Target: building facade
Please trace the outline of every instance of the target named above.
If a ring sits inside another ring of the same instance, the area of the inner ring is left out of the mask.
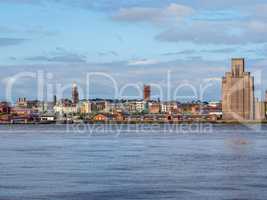
[[[80,102],[78,108],[79,106],[79,112],[82,114],[87,114],[91,113],[92,109],[91,108],[91,102],[89,101],[82,101]]]
[[[260,121],[261,121],[266,119],[266,102],[257,100],[255,102],[255,120]]]
[[[11,110],[10,104],[7,102],[0,102],[0,114],[9,114]]]
[[[16,103],[16,107],[21,108],[27,108],[28,107],[28,103],[26,98],[25,97],[23,98],[19,98]]]
[[[152,114],[157,114],[161,113],[161,104],[157,102],[152,102],[148,104],[149,108],[149,113]]]
[[[232,67],[231,72],[226,73],[222,80],[222,102],[223,120],[238,120],[240,121],[245,120],[254,120],[255,116],[254,111],[255,106],[254,99],[254,79],[249,72],[245,72],[245,59],[232,59]]]
[[[143,94],[144,101],[150,101],[151,99],[151,86],[149,85],[144,85]]]

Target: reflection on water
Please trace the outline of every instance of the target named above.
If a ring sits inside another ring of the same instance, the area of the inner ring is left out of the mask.
[[[175,132],[168,134],[163,132],[161,128],[148,132],[140,133],[132,132],[125,128],[118,137],[113,133],[98,134],[78,133],[74,131],[66,132],[66,126],[49,126],[0,126],[0,199],[14,200],[29,199],[105,200],[150,199],[253,199],[267,199],[267,131],[267,126],[260,127],[262,131],[256,131],[255,127],[248,127],[220,125],[214,125],[211,133],[182,133]]]

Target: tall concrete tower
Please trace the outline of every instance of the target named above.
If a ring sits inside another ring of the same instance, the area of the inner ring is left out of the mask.
[[[78,104],[79,100],[79,95],[78,88],[76,83],[73,83],[72,90],[72,101],[74,104]]]
[[[222,102],[223,120],[238,120],[240,121],[245,120],[253,120],[255,116],[255,108],[254,103],[255,105],[254,90],[254,79],[249,72],[245,72],[245,60],[242,58],[236,58],[232,60],[232,67],[231,72],[227,72],[222,80]]]

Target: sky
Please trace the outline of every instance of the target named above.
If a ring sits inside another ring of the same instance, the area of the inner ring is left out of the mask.
[[[14,100],[23,96],[33,99],[40,98],[40,87],[44,89],[44,99],[50,100],[53,93],[60,93],[62,97],[69,97],[72,83],[76,82],[80,88],[81,98],[115,98],[119,97],[130,98],[141,98],[140,88],[145,84],[152,84],[153,98],[178,100],[183,99],[190,99],[221,100],[221,78],[230,68],[231,58],[242,57],[246,59],[246,69],[255,75],[256,95],[260,96],[267,87],[266,75],[267,63],[267,4],[266,0],[166,0],[17,0],[0,0],[0,100],[9,100],[8,95]],[[17,77],[11,90],[8,94],[8,85]],[[43,88],[37,80],[42,75],[44,79]],[[85,89],[88,82],[90,89]]]

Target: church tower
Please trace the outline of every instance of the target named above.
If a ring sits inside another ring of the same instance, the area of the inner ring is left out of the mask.
[[[79,95],[78,88],[76,83],[73,83],[72,90],[72,100],[73,104],[78,104],[79,100]]]

